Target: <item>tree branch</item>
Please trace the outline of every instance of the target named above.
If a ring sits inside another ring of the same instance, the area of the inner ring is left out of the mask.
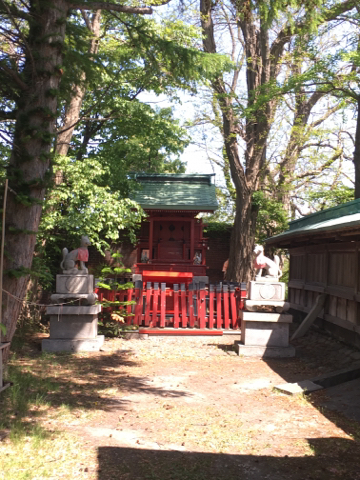
[[[115,11],[124,13],[139,14],[145,15],[146,14],[152,14],[153,12],[152,7],[133,7],[124,5],[120,5],[108,3],[98,2],[93,2],[89,3],[78,3],[70,4],[69,7],[70,9],[83,10],[81,11],[88,10],[100,10]]]
[[[7,75],[11,77],[14,82],[24,91],[25,91],[29,88],[28,87],[21,79],[15,71],[7,67],[6,65],[2,64],[1,63],[0,67]]]
[[[16,111],[2,111],[4,110],[0,111],[0,121],[8,121],[15,120],[16,118]]]
[[[292,26],[288,26],[280,31],[270,50],[271,66],[271,79],[276,77],[279,61],[281,57],[285,46],[295,34],[298,34],[308,28],[308,22],[306,19],[296,23]],[[323,23],[335,20],[340,14],[353,9],[358,6],[358,0],[347,0],[341,3],[335,2],[335,5],[331,8],[327,9],[322,15]]]

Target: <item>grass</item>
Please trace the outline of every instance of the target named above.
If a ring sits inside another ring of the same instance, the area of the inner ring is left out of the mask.
[[[0,464],[0,479],[12,480],[58,478],[82,478],[82,465],[89,464],[89,459],[83,456],[84,452],[78,447],[78,443],[74,437],[68,434],[61,432],[50,432],[46,430],[40,425],[27,426],[22,422],[14,422],[9,438],[5,441],[1,447]]]
[[[0,409],[1,413],[0,428],[0,480],[12,480],[57,478],[89,478],[89,468],[83,465],[91,465],[91,469],[96,469],[96,456],[93,451],[82,448],[77,448],[78,442],[75,436],[65,432],[63,427],[64,423],[72,421],[75,417],[78,422],[89,417],[89,412],[86,408],[78,409],[74,406],[69,385],[58,373],[64,372],[69,365],[69,359],[67,355],[40,354],[31,356],[22,353],[13,356],[7,368],[7,376],[13,384],[0,395]],[[24,342],[17,342],[17,347],[23,348]],[[68,388],[68,399],[66,399],[66,392]]]
[[[262,378],[268,370],[263,363],[226,355],[204,356],[202,370],[195,374],[198,349],[188,348],[183,353],[171,347],[167,350],[161,342],[148,343],[138,342],[135,350],[119,339],[107,341],[107,349],[98,354],[41,354],[38,349],[27,348],[25,342],[11,360],[7,376],[15,384],[0,395],[0,480],[41,479],[112,479],[205,480],[239,478],[246,469],[267,461],[266,472],[279,468],[290,472],[289,478],[313,478],[317,480],[334,480],[338,478],[358,478],[348,473],[354,468],[347,458],[353,456],[355,466],[359,435],[357,422],[347,422],[327,413],[333,424],[317,412],[313,406],[321,393],[307,396],[287,396],[268,389],[239,391],[232,381],[232,377]],[[225,406],[217,394],[210,393],[210,388],[217,390],[223,387],[229,401]],[[333,456],[338,459],[335,474],[326,470]],[[290,476],[300,468],[302,477]],[[219,346],[210,346],[207,352],[215,352]],[[323,469],[311,477],[319,466]],[[140,438],[133,447],[133,438]],[[160,449],[153,449],[154,444],[160,445]]]

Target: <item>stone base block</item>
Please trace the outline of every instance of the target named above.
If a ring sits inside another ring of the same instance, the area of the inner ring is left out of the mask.
[[[285,300],[285,283],[274,280],[268,279],[261,280],[250,281],[249,286],[249,300],[263,300],[268,301],[270,300],[281,301]]]
[[[46,315],[55,315],[60,317],[68,315],[70,316],[87,315],[93,315],[97,314],[101,312],[101,305],[93,305],[89,306],[50,306],[46,308]]]
[[[273,307],[277,313],[280,313],[288,311],[290,307],[290,303],[285,301],[281,301],[269,300],[268,301],[262,300],[246,300],[244,301],[245,309],[251,312],[255,312],[262,309],[260,308],[263,307]]]
[[[50,334],[52,339],[70,339],[74,340],[86,338],[96,338],[97,334],[98,316],[97,315],[66,315],[60,316],[50,315]]]
[[[71,339],[53,339],[51,338],[42,340],[42,351],[51,352],[84,352],[99,351],[104,342],[104,335],[99,335],[95,338]]]
[[[83,294],[76,293],[78,294],[61,293],[63,294],[52,294],[50,298],[51,302],[59,304],[61,303],[65,303],[65,304],[73,300],[75,304],[76,301],[80,301],[82,305],[94,305],[98,298],[97,293]]]
[[[85,275],[80,273],[76,275],[70,275],[62,274],[56,275],[56,293],[61,294],[71,293],[74,294],[89,294],[93,293],[94,289],[94,279],[93,275]]]
[[[295,383],[289,383],[276,386],[274,388],[282,393],[285,393],[291,395],[306,394],[323,389],[323,387],[314,383],[310,380],[306,380]]]
[[[240,342],[235,342],[235,350],[237,354],[250,357],[256,357],[260,358],[267,357],[277,358],[288,357],[295,357],[295,349],[292,345],[285,347],[278,347],[260,346],[244,345]]]
[[[239,317],[241,320],[241,322],[249,322],[247,321],[256,322],[282,323],[292,323],[292,315],[285,314],[262,312],[257,313],[241,311],[239,313]]]
[[[277,347],[287,347],[289,343],[289,324],[287,323],[255,322],[247,321],[245,327],[246,328],[241,328],[241,340],[244,345]]]

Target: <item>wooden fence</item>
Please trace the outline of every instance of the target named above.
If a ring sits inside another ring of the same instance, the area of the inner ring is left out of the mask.
[[[240,329],[239,311],[243,309],[245,299],[247,295],[246,284],[231,284],[205,285],[205,283],[195,284],[175,284],[169,287],[164,283],[145,283],[139,281],[135,283],[134,288],[117,292],[99,288],[97,292],[100,302],[106,301],[113,302],[126,302],[125,311],[125,322],[129,325],[152,328],[229,329]],[[110,313],[115,307],[111,306],[102,309]]]

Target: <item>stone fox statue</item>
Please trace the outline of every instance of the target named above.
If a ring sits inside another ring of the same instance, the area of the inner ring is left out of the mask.
[[[255,245],[254,251],[255,257],[253,265],[255,269],[256,273],[256,278],[260,278],[262,274],[262,270],[264,269],[266,273],[266,277],[272,277],[277,278],[281,276],[282,272],[280,268],[280,259],[276,254],[274,257],[274,261],[263,255],[264,249],[261,245]]]
[[[64,273],[73,274],[79,274],[77,273],[87,274],[88,270],[85,266],[85,262],[87,262],[89,256],[88,247],[92,244],[87,236],[81,236],[81,246],[77,249],[73,250],[69,252],[67,248],[62,249],[63,259],[60,266]],[[79,271],[76,267],[76,262],[79,261]]]

